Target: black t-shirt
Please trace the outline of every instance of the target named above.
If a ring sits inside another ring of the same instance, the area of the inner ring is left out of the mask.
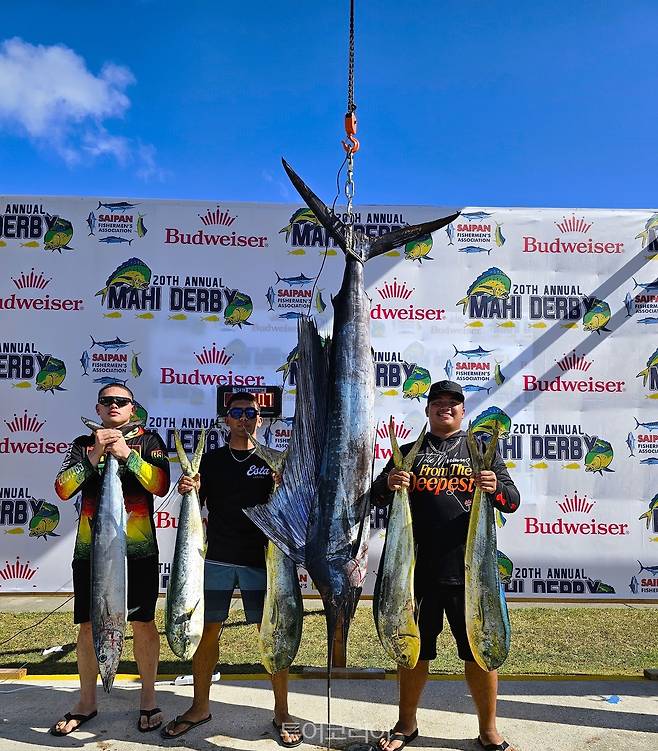
[[[409,496],[415,542],[417,546],[416,581],[431,584],[463,584],[465,546],[469,522],[469,514],[475,489],[465,431],[461,431],[445,439],[427,433],[414,462]],[[490,497],[495,507],[506,513],[515,511],[520,501],[519,494],[500,455],[497,451],[491,467],[499,479],[496,494]],[[387,475],[393,467],[392,458],[372,485],[371,500],[377,505],[389,505],[394,495],[387,487]],[[401,447],[404,456],[412,445],[412,443]]]
[[[208,452],[203,456],[200,466],[201,483],[200,498],[208,508],[207,540],[208,544],[206,559],[212,561],[265,568],[265,548],[268,537],[243,513],[241,509],[266,503],[273,488],[272,473],[266,463],[251,451],[231,449],[226,445]]]

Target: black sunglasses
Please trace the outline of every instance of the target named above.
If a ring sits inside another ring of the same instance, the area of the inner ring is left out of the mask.
[[[98,400],[99,404],[105,407],[109,407],[114,404],[121,408],[133,403],[133,401],[131,398],[118,396],[101,396]]]
[[[231,418],[236,419],[240,419],[244,414],[247,419],[253,419],[258,416],[259,412],[256,408],[252,407],[248,407],[244,408],[240,407],[231,407],[227,413]]]

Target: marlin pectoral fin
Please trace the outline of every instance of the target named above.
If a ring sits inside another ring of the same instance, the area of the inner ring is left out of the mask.
[[[301,179],[283,158],[282,163],[285,170],[294,187],[322,225],[327,230],[344,252],[347,250],[346,227],[344,224],[326,205]]]
[[[316,491],[327,429],[328,351],[323,345],[314,322],[309,320],[299,320],[298,325],[298,345],[301,361],[307,365],[298,372],[294,427],[290,440],[281,484],[277,487],[267,503],[244,509],[244,513],[288,556],[297,563],[304,565],[307,526],[311,508],[316,499]]]
[[[370,245],[368,256],[369,259],[401,246],[421,236],[438,230],[454,221],[461,214],[458,212],[445,217],[428,222],[414,225],[406,226],[388,233],[374,240]]]

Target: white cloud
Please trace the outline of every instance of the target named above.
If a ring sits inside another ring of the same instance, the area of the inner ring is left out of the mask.
[[[36,145],[53,150],[69,165],[85,163],[98,158],[111,157],[121,165],[135,163],[144,180],[157,175],[153,146],[149,158],[149,170],[141,174],[143,161],[143,146],[132,139],[112,134],[105,125],[106,120],[124,117],[131,104],[125,90],[136,82],[129,68],[106,62],[97,77],[89,71],[83,58],[64,45],[33,45],[16,37],[5,41],[0,46],[0,125],[7,131],[27,138]]]

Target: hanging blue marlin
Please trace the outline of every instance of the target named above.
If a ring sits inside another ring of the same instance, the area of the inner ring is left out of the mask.
[[[293,184],[315,216],[345,253],[345,268],[340,290],[333,300],[334,318],[331,342],[323,347],[314,323],[306,318],[298,321],[298,364],[296,380],[297,394],[294,426],[282,473],[282,482],[267,504],[245,509],[245,513],[291,558],[308,571],[323,600],[327,622],[328,674],[331,670],[334,637],[338,627],[346,644],[350,622],[358,602],[366,572],[369,534],[369,493],[375,436],[374,403],[374,381],[370,337],[370,304],[364,288],[364,266],[366,261],[441,228],[456,219],[456,214],[418,225],[406,226],[374,239],[355,231],[350,243],[348,227],[322,202],[283,160],[284,167]],[[259,447],[262,456],[269,462],[267,449]]]

